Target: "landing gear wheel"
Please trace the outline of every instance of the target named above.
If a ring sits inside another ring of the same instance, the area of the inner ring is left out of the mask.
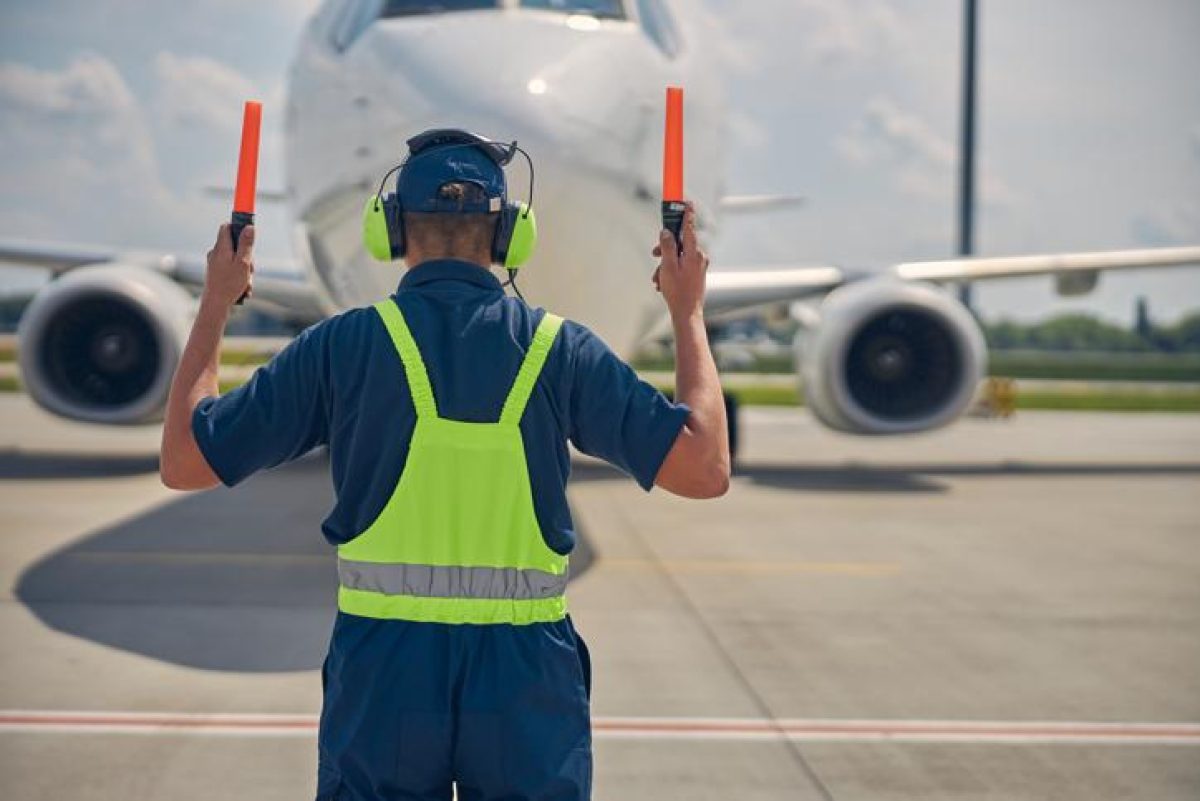
[[[727,419],[730,456],[732,465],[736,469],[739,441],[739,427],[738,416],[739,403],[736,397],[730,393],[723,393]]]

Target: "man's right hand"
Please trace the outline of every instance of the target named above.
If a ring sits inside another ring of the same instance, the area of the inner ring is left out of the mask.
[[[657,289],[661,292],[674,320],[686,319],[703,311],[706,277],[709,260],[705,252],[698,247],[695,229],[695,216],[693,203],[687,202],[681,234],[683,254],[679,254],[673,234],[665,229],[660,233],[660,240],[653,250],[653,255],[662,258],[653,279]]]

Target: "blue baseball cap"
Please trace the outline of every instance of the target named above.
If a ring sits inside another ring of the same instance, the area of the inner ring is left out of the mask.
[[[425,132],[408,140],[410,154],[397,179],[397,193],[404,211],[423,213],[491,213],[500,211],[506,196],[506,179],[503,166],[511,157],[506,146],[458,129],[439,129]],[[484,199],[471,202],[440,198],[439,193],[443,186],[454,182],[472,184],[484,191]]]

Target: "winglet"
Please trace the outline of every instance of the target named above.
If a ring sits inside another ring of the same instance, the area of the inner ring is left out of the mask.
[[[807,202],[805,197],[793,195],[754,194],[752,195],[732,195],[721,198],[719,202],[719,207],[723,212],[731,214],[744,214],[784,209],[802,206]]]

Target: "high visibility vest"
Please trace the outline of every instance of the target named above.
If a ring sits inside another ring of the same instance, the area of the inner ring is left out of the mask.
[[[338,547],[339,610],[364,617],[450,624],[526,624],[558,621],[566,615],[567,558],[546,546],[535,512],[519,422],[563,320],[547,313],[538,327],[496,423],[474,423],[440,418],[422,357],[398,306],[390,298],[375,305],[400,356],[417,416],[403,473],[382,512],[361,535]]]

